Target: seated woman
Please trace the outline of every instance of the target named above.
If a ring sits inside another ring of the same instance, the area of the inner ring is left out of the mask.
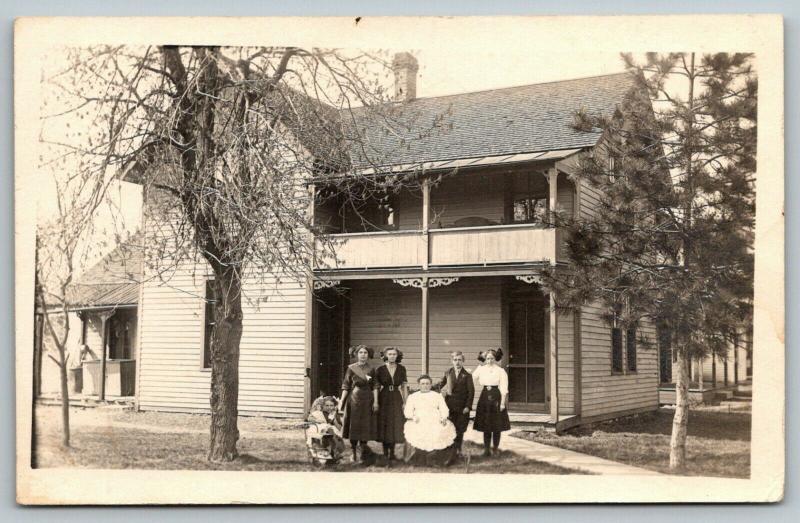
[[[439,394],[432,391],[432,379],[427,375],[421,375],[418,379],[420,390],[409,396],[404,409],[404,414],[407,420],[404,426],[404,434],[406,442],[404,457],[406,462],[416,462],[420,464],[429,465],[449,464],[454,459],[455,451],[454,443],[456,436],[456,431],[453,424],[449,419],[449,410],[443,397]]]
[[[318,398],[311,407],[307,420],[309,424],[306,430],[306,441],[309,453],[313,461],[321,465],[333,464],[339,461],[344,454],[345,446],[342,436],[342,422],[337,410],[338,399],[332,396]]]

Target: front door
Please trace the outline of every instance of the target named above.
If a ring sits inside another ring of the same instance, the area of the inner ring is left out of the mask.
[[[534,411],[546,411],[547,368],[546,347],[546,327],[544,302],[540,299],[526,299],[509,302],[509,330],[508,334],[509,351],[507,368],[509,380],[509,405],[516,410]]]
[[[312,401],[321,394],[339,396],[345,369],[349,362],[349,358],[347,353],[349,325],[349,297],[343,289],[327,289],[318,293],[315,299],[314,309],[314,335],[315,357],[312,364],[316,367],[312,376]]]

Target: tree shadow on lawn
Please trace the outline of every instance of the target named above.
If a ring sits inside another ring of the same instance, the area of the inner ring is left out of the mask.
[[[688,425],[688,436],[721,440],[744,441],[751,441],[751,412],[718,412],[698,410],[690,410]],[[580,427],[569,431],[568,434],[576,437],[591,436],[597,431],[608,433],[627,433],[661,435],[671,435],[674,410],[662,408],[657,411],[601,422]]]
[[[287,431],[285,436],[273,434],[268,437],[243,437],[238,444],[239,458],[231,462],[213,464],[207,460],[208,435],[203,433],[180,433],[158,432],[110,426],[73,426],[72,436],[73,446],[69,450],[60,446],[60,425],[50,420],[42,423],[34,450],[39,468],[149,469],[162,470],[211,470],[280,471],[383,472],[491,473],[548,474],[571,474],[569,470],[528,459],[511,452],[504,452],[496,458],[479,457],[482,448],[469,442],[465,442],[465,450],[471,453],[471,460],[468,468],[462,460],[450,467],[440,468],[408,465],[400,461],[387,468],[383,457],[378,455],[376,464],[367,467],[350,461],[349,454],[336,466],[322,468],[312,463],[309,457],[301,430]]]

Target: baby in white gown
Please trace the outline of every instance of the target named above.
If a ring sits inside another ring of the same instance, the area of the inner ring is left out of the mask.
[[[404,434],[407,443],[420,450],[433,451],[447,448],[452,444],[456,436],[455,426],[448,420],[449,410],[443,397],[438,393],[431,390],[432,380],[426,374],[418,379],[420,390],[410,395],[405,403],[404,414],[408,421],[404,424]]]

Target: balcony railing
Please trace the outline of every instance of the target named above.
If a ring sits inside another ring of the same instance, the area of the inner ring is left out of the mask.
[[[512,225],[434,229],[427,232],[415,230],[402,231],[337,234],[329,236],[336,257],[327,256],[317,268],[323,269],[362,269],[435,266],[478,265],[553,260],[556,255],[556,229],[543,227],[537,224],[516,224]]]
[[[554,257],[555,241],[555,229],[533,224],[459,228],[430,230],[430,265],[491,264],[550,260]]]

